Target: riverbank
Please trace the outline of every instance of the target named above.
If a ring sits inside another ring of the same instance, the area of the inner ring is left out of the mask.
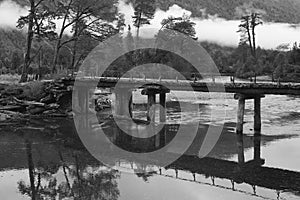
[[[55,80],[51,81],[40,81],[30,82],[22,84],[18,83],[6,84],[0,84],[0,121],[4,121],[27,117],[32,116],[53,116],[66,117],[71,115],[72,107],[72,87],[66,85],[60,80]]]

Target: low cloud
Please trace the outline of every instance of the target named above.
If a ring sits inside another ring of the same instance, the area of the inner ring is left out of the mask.
[[[18,20],[21,17],[19,16],[24,16],[28,14],[28,8],[24,7],[21,6],[14,2],[10,0],[6,0],[1,2],[0,3],[0,27],[3,28],[15,28]]]
[[[211,17],[207,19],[199,18],[192,18],[192,21],[196,23],[196,28],[197,36],[200,41],[207,41],[217,43],[221,45],[230,46],[236,47],[239,43],[239,33],[237,33],[238,27],[241,21],[237,20],[228,20],[220,18],[215,17]],[[274,49],[278,46],[282,44],[291,44],[297,41],[300,41],[300,26],[291,26],[291,24],[283,23],[265,23],[261,26],[257,27],[257,44],[261,47],[269,49]],[[182,8],[177,5],[174,5],[167,10],[168,11],[163,11],[158,9],[153,20],[151,20],[151,25],[142,27],[140,31],[143,37],[153,37],[157,32],[161,26],[160,23],[163,19],[167,18],[170,16],[178,17],[184,14],[190,15],[192,13]],[[121,1],[119,8],[121,12],[125,14],[126,23],[132,26],[132,18],[134,11],[130,4],[126,4]],[[239,11],[249,9],[250,6],[244,6],[245,7]],[[133,34],[135,34],[135,29],[133,29]]]
[[[214,42],[222,45],[231,46],[237,46],[239,42],[239,34],[237,33],[239,22],[238,20],[227,20],[215,17],[208,18],[210,19],[194,18],[191,19],[196,23],[196,28],[197,36],[200,41],[205,41]],[[285,23],[265,23],[264,25],[257,28],[257,44],[264,48],[273,49],[282,44],[290,44],[300,41],[300,27]],[[15,28],[18,20],[20,16],[28,15],[28,8],[21,6],[10,0],[5,0],[0,3],[0,28]],[[177,5],[172,5],[167,11],[157,10],[155,17],[151,22],[151,25],[141,28],[141,35],[145,37],[153,37],[157,32],[161,26],[161,20],[167,18],[170,16],[178,17],[184,15],[182,14],[190,15],[191,12],[182,8]],[[120,12],[125,14],[126,25],[127,24],[132,26],[134,10],[130,4],[126,4],[122,1],[120,1],[119,8]],[[56,21],[58,32],[62,21],[58,20]],[[71,29],[67,29],[66,34],[70,34]],[[135,29],[132,30],[133,34],[135,34]]]

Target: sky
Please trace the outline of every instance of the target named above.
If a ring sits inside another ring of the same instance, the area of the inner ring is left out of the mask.
[[[239,42],[239,33],[237,33],[239,21],[235,20],[227,20],[214,17],[209,19],[191,18],[196,23],[196,27],[197,36],[200,41],[208,41],[227,46],[237,46]],[[257,27],[257,43],[261,48],[273,49],[282,44],[291,44],[291,48],[294,42],[300,42],[300,28],[292,28],[290,24],[280,23],[264,23],[264,25]],[[0,2],[0,28],[15,28],[18,18],[24,15],[28,12],[28,8],[23,8],[10,0]],[[184,14],[189,15],[192,13],[174,4],[167,12],[158,9],[153,20],[151,21],[151,25],[145,26],[141,29],[141,35],[145,37],[153,37],[161,26],[160,22],[164,19],[170,16],[178,17]],[[126,24],[132,26],[132,22],[133,8],[129,5],[127,5],[121,1],[119,7],[120,12],[125,14]],[[58,28],[60,23],[57,20]],[[133,34],[135,32],[133,28]]]

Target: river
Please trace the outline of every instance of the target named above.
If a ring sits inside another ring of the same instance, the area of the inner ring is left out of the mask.
[[[269,179],[261,180],[256,175],[254,171],[247,172],[245,180],[239,181],[230,179],[229,170],[225,167],[237,166],[238,156],[237,139],[234,128],[236,119],[237,103],[232,94],[220,95],[216,94],[172,92],[168,97],[167,125],[173,127],[179,124],[187,126],[192,122],[200,122],[198,134],[209,126],[220,126],[224,125],[222,133],[216,145],[206,158],[199,159],[199,142],[197,138],[183,157],[184,162],[176,161],[174,165],[178,170],[176,179],[176,172],[172,166],[164,167],[159,171],[157,166],[150,161],[128,160],[122,159],[122,155],[102,153],[115,161],[112,168],[107,167],[101,162],[96,160],[84,147],[79,139],[72,119],[28,119],[13,125],[5,124],[0,124],[0,200],[31,199],[34,193],[37,199],[115,199],[126,200],[139,199],[143,200],[150,199],[182,200],[215,199],[300,199],[299,189],[292,183],[285,190],[276,189],[278,183],[268,183]],[[262,101],[262,135],[257,144],[253,134],[253,103],[250,99],[246,104],[244,132],[244,152],[246,161],[252,160],[254,149],[260,148],[260,157],[265,161],[262,170],[272,171],[265,176],[272,176],[273,171],[279,174],[283,174],[282,180],[290,180],[300,175],[300,98],[295,96],[283,96],[267,95]],[[199,105],[200,115],[192,111],[180,115],[174,96],[181,96],[185,104]],[[136,103],[134,117],[141,117],[145,114],[142,106],[137,105],[143,102],[143,98],[134,98]],[[225,117],[211,116],[212,111],[216,113],[226,113]],[[191,101],[191,95],[196,95],[196,100]],[[154,172],[143,173],[146,168]],[[115,125],[107,126],[109,131]],[[254,176],[254,184],[249,184]],[[108,144],[106,139],[102,145]],[[218,163],[216,166],[210,163]]]

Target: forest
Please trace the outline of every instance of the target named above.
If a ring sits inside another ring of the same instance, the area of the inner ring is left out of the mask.
[[[26,5],[31,6],[31,12],[26,16],[21,17],[16,25],[17,29],[0,29],[0,70],[2,74],[38,74],[42,77],[48,74],[74,74],[90,52],[101,42],[118,33],[124,34],[128,43],[134,40],[131,28],[124,24],[124,15],[117,10],[117,1],[75,0],[56,0],[52,1],[36,0],[28,0]],[[199,42],[195,36],[195,23],[187,16],[176,18],[171,16],[167,19],[162,20],[162,27],[161,32],[171,29],[185,34],[197,41],[211,56],[221,73],[231,73],[243,78],[265,75],[287,81],[296,81],[300,79],[300,45],[295,41],[292,47],[283,44],[274,50],[260,49],[259,44],[255,44],[255,27],[263,25],[264,15],[257,16],[253,14],[241,16],[241,25],[237,28],[241,34],[241,41],[238,47],[228,47],[206,41]],[[132,19],[139,38],[139,29],[151,23],[157,7],[166,8],[174,3],[189,9],[193,4],[186,1],[152,1],[140,0],[131,2],[135,10],[135,14]],[[121,63],[115,63],[114,70],[119,71],[124,71],[140,61],[131,59],[127,55],[126,59],[121,59]],[[156,56],[156,62],[166,63],[164,54]],[[228,5],[225,0],[218,3],[213,3],[214,6],[224,4]],[[196,1],[201,5],[207,8],[211,7],[204,3]],[[244,3],[242,1],[237,5],[228,4],[236,8]],[[291,21],[287,18],[280,19],[275,21]],[[188,65],[183,71],[191,72]],[[56,24],[55,20],[62,20],[62,24]],[[289,0],[290,5],[296,2]],[[207,12],[215,13],[208,8]],[[71,34],[66,30],[71,28]],[[142,56],[140,60],[148,59]],[[217,11],[223,18],[222,12]],[[249,37],[247,33],[253,31]],[[234,18],[232,15],[227,18]],[[266,2],[261,0],[261,4]],[[170,60],[175,59],[170,56]],[[276,7],[275,3],[271,5]]]

